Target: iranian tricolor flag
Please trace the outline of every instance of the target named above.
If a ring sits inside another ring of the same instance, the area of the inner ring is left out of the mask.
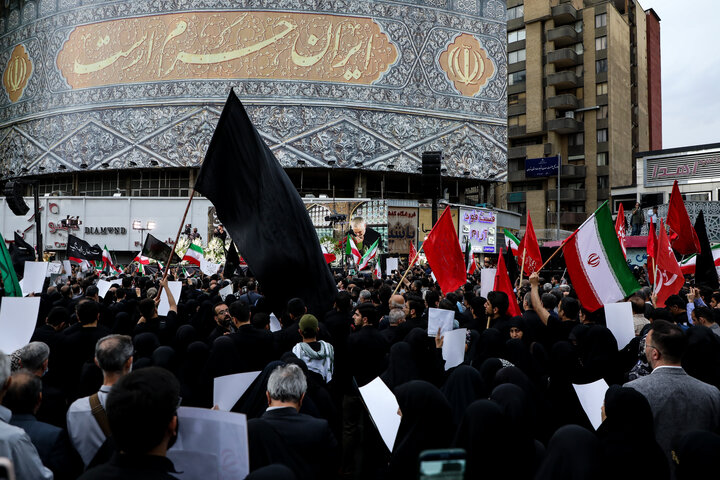
[[[476,260],[473,254],[471,253],[469,257],[467,266],[467,270],[466,270],[468,275],[473,275],[477,268],[477,265]]]
[[[201,246],[193,243],[191,243],[181,261],[187,261],[192,264],[199,266],[201,265],[201,262],[204,258],[204,252]]]
[[[681,262],[680,265],[683,275],[695,274],[695,267],[697,259],[697,254],[694,254],[689,257]],[[720,268],[720,244],[714,246],[712,246],[711,249],[716,269]]]
[[[518,256],[520,241],[508,230],[504,228],[504,232],[506,243],[506,247],[511,251],[514,256]]]
[[[346,255],[352,255],[354,261],[358,266],[362,260],[362,256],[360,253],[358,248],[353,240],[351,235],[348,235],[346,242]]]
[[[606,202],[567,239],[562,247],[569,275],[583,307],[590,311],[594,311],[606,304],[621,301],[639,289],[639,285],[626,263],[615,230],[608,204]]]
[[[150,261],[150,259],[149,258],[142,255],[142,252],[139,252],[133,260],[133,262],[135,262],[139,263],[138,271],[142,274],[144,274],[144,267],[145,265],[149,265]]]
[[[101,268],[103,271],[107,270],[113,273],[118,274],[123,273],[115,267],[114,262],[108,249],[105,244],[103,251],[103,264]]]
[[[360,271],[366,268],[371,260],[377,255],[378,246],[379,242],[378,238],[368,249],[361,259],[358,265],[358,270]]]

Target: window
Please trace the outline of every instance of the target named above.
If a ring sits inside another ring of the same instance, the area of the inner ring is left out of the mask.
[[[508,53],[508,63],[511,64],[519,62],[525,61],[526,57],[526,50],[524,49],[523,49],[511,52]]]
[[[608,156],[607,152],[600,152],[602,153],[597,153],[597,166],[607,166],[608,164]]]
[[[584,145],[584,132],[580,132],[578,133],[569,135],[568,140],[568,145],[571,146],[579,146]]]
[[[508,76],[508,84],[509,86],[525,82],[526,76],[526,70],[522,70],[517,72],[511,73]]]
[[[517,30],[509,32],[508,33],[508,44],[511,43],[524,40],[526,39],[526,30],[524,29],[519,29],[521,30]]]
[[[608,86],[607,82],[602,82],[604,83],[600,83],[596,84],[596,95],[607,95],[608,91]]]
[[[608,189],[609,187],[609,177],[607,176],[598,176],[597,179],[597,188],[600,189]]]
[[[595,16],[595,28],[599,28],[604,27],[607,25],[607,15],[606,13],[602,13]]]
[[[598,51],[602,50],[607,49],[607,36],[600,36],[602,37],[597,37],[595,40],[595,50]]]
[[[517,94],[508,95],[508,105],[521,105],[526,103],[526,94],[525,92],[521,92]]]
[[[596,112],[596,118],[597,120],[606,119],[608,116],[608,105],[600,105],[597,111]]]
[[[526,124],[526,115],[522,115],[512,116],[508,117],[508,125],[511,126],[525,126]]]
[[[94,174],[96,175],[89,174],[80,178],[78,183],[79,195],[84,196],[110,196],[118,190],[118,177],[114,174]]]
[[[607,59],[599,59],[601,60],[596,60],[596,74],[608,72],[608,64]]]
[[[607,142],[608,140],[608,129],[598,129],[596,133],[597,133],[597,141],[598,143]]]
[[[38,183],[38,192],[41,197],[46,194],[51,195],[59,195],[63,196],[68,195],[73,195],[73,180],[72,176],[65,176],[51,175],[44,181]]]
[[[186,196],[190,194],[189,183],[189,172],[177,171],[166,171],[154,172],[142,172],[134,173],[131,178],[131,194],[134,196],[153,197],[151,196],[166,197],[173,197]]]
[[[711,192],[700,192],[696,193],[680,194],[684,201],[689,202],[705,202],[710,201]]]
[[[522,5],[518,5],[518,6],[507,9],[507,20],[512,20],[518,18],[522,18],[524,15],[524,6]]]

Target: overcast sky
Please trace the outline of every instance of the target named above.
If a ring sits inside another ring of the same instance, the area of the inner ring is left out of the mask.
[[[662,97],[663,127],[663,148],[670,148],[720,142],[720,43],[717,36],[720,31],[720,2],[716,0],[638,0],[644,9],[653,8],[660,18],[661,41]]]

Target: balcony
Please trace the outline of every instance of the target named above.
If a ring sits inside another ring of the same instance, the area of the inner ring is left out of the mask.
[[[610,192],[609,188],[598,188],[597,191],[597,199],[600,200],[605,200],[609,198],[610,196]]]
[[[586,192],[584,189],[582,190],[566,188],[560,188],[560,202],[577,201],[585,201],[586,197]],[[552,189],[546,191],[546,201],[553,201],[557,200],[557,189]]]
[[[564,110],[577,109],[579,105],[578,99],[575,95],[571,94],[561,94],[548,98],[547,103],[547,108],[552,108],[560,110]]]
[[[526,202],[526,192],[508,192],[507,195],[507,203],[522,203]]]
[[[572,71],[561,71],[548,75],[547,80],[549,86],[554,86],[557,88],[574,88],[578,86],[578,76]]]
[[[517,147],[512,147],[508,148],[508,153],[507,155],[508,159],[524,158],[526,155],[526,146],[519,146]]]
[[[565,67],[577,65],[578,61],[578,56],[574,50],[570,48],[563,48],[556,50],[547,53],[547,62],[555,65],[559,67]]]
[[[510,138],[521,137],[525,135],[526,133],[526,126],[512,126],[508,127],[508,137]]]
[[[560,221],[561,225],[579,225],[583,223],[587,218],[587,212],[564,212],[560,211]],[[557,212],[548,212],[548,223],[551,227],[557,225]]]
[[[586,174],[586,166],[582,165],[562,165],[561,174],[562,178],[585,178]]]
[[[579,122],[573,118],[564,117],[566,118],[558,118],[551,120],[547,121],[547,128],[549,131],[553,131],[560,134],[565,134],[576,133],[583,130],[583,123]]]
[[[559,27],[554,28],[548,31],[547,37],[548,41],[554,42],[555,47],[565,47],[578,42],[578,35],[573,26],[564,25]]]
[[[552,7],[552,15],[554,22],[556,26],[565,25],[576,22],[578,18],[577,11],[574,6],[570,3],[565,3],[554,7]]]
[[[525,181],[525,179],[526,181],[525,170],[515,170],[513,171],[508,171],[508,181],[510,182],[514,182]]]

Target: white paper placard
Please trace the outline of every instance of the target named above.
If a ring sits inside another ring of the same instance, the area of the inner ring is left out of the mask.
[[[158,306],[158,315],[163,316],[168,314],[170,305],[169,304],[167,295],[164,288],[160,287],[161,291],[162,290],[160,302]],[[182,286],[182,281],[168,281],[168,286],[172,294],[176,304],[179,302]]]
[[[573,387],[586,414],[591,423],[596,430],[602,422],[601,409],[604,402],[605,394],[609,387],[603,378],[589,384],[573,384]]]
[[[386,266],[385,270],[387,275],[391,275],[392,274],[394,270],[398,270],[398,258],[394,257],[389,257],[387,258],[386,259]]]
[[[446,371],[463,363],[465,355],[465,349],[467,330],[465,327],[460,329],[452,330],[444,333],[443,337],[442,356],[445,361],[445,369]]]
[[[35,328],[40,302],[40,297],[4,297],[0,309],[0,350],[7,355],[24,346],[29,343]]]
[[[203,274],[208,275],[212,275],[216,274],[219,269],[220,264],[216,264],[208,261],[203,258],[200,261],[200,269]]]
[[[455,313],[454,311],[435,308],[430,308],[428,316],[428,336],[433,337],[437,336],[438,329],[440,329],[440,336],[447,332],[452,330],[454,325],[454,317]]]
[[[72,272],[71,264],[69,260],[63,260],[62,263],[64,271],[65,274],[70,275]]]
[[[96,285],[98,289],[98,296],[103,299],[109,290],[112,284],[111,282],[104,280],[98,280],[97,285]]]
[[[31,293],[42,293],[42,288],[45,280],[48,267],[48,262],[34,262],[26,261],[25,264],[22,287],[23,297]]]
[[[230,284],[223,288],[218,292],[222,300],[224,301],[227,296],[231,294],[233,294],[233,286],[234,285]]]
[[[178,418],[178,437],[176,443],[167,453],[167,457],[173,462],[175,469],[180,472],[172,474],[181,479],[227,480],[245,478],[249,472],[249,459],[247,429],[247,420],[244,414],[199,408],[181,407],[177,410]]]
[[[397,413],[399,407],[396,398],[392,392],[379,377],[369,383],[359,388],[360,393],[371,417],[389,451],[392,451],[400,424],[401,418]]]
[[[278,331],[282,329],[282,326],[280,322],[273,312],[270,315],[270,332],[274,332]]]
[[[58,274],[62,273],[63,266],[61,262],[57,261],[52,261],[54,262],[49,262],[48,265],[46,276],[49,276],[48,277],[53,274]]]
[[[617,342],[619,350],[622,350],[635,336],[632,308],[631,303],[627,302],[605,304],[605,315],[607,327],[613,334]]]
[[[481,291],[480,295],[485,298],[487,298],[488,293],[493,290],[494,286],[494,282],[496,274],[497,268],[484,268],[480,270],[481,280]]]
[[[225,411],[229,411],[235,404],[259,375],[259,371],[234,374],[214,378],[213,405],[217,405],[220,410]]]

